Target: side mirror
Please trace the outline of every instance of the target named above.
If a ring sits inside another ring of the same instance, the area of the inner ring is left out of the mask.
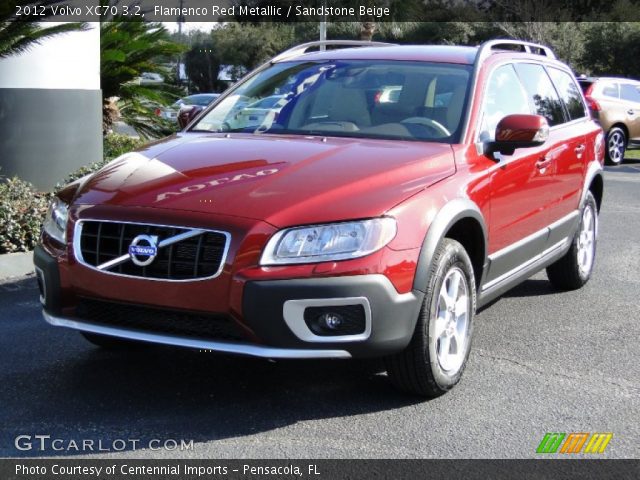
[[[495,135],[495,140],[488,144],[488,154],[497,153],[508,155],[512,155],[516,149],[534,147],[544,144],[549,135],[549,126],[547,120],[543,117],[538,115],[518,114],[505,116],[497,125]]]
[[[198,105],[195,105],[187,107],[182,107],[178,113],[178,122],[180,129],[184,129],[204,108]]]

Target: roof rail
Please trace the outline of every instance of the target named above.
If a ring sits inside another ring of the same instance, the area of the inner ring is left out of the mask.
[[[362,47],[374,47],[391,46],[396,44],[389,43],[368,41],[346,40],[326,40],[322,41],[315,41],[302,44],[293,47],[279,54],[272,59],[271,62],[276,62],[302,55],[312,48],[317,47],[336,46],[349,46],[353,47],[357,46]]]
[[[513,50],[513,47],[519,47],[521,52],[545,56],[551,59],[556,59],[554,52],[548,47],[543,45],[525,41],[506,39],[499,39],[495,40],[491,40],[484,43],[479,47],[478,53],[475,62],[480,63],[486,59],[495,50]]]

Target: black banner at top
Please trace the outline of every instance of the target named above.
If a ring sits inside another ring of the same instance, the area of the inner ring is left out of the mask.
[[[0,0],[0,21],[28,20],[64,22],[89,22],[106,21],[117,18],[134,21],[167,22],[363,22],[443,22],[457,21],[478,22],[496,21],[517,22],[550,22],[567,21],[580,22],[603,21],[638,21],[640,17],[640,0],[395,0],[13,0]]]

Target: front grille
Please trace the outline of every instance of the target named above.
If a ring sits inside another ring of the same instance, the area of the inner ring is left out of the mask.
[[[104,326],[122,328],[130,330],[184,337],[228,341],[240,341],[244,340],[240,327],[227,316],[149,307],[138,305],[117,303],[87,298],[81,298],[76,308],[76,317],[93,324]]]
[[[186,280],[211,277],[219,273],[226,249],[227,235],[221,232],[205,231],[201,234],[158,249],[156,258],[148,266],[138,266],[130,259],[106,269],[107,272],[137,277],[172,280]],[[183,233],[192,231],[192,229],[186,228],[139,224],[97,221],[82,221],[80,239],[81,261],[93,267],[98,267],[105,263],[127,254],[130,244],[137,235],[157,236],[159,242]]]

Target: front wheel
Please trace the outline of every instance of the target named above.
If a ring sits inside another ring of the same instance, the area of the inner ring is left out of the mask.
[[[397,388],[410,393],[428,397],[436,397],[448,391],[459,382],[467,362],[470,350],[476,302],[475,282],[472,264],[466,251],[460,243],[451,239],[444,239],[432,259],[430,279],[423,304],[411,342],[403,351],[385,359],[387,371],[391,381]]]
[[[547,275],[553,286],[561,290],[574,290],[582,287],[590,278],[594,267],[597,242],[598,214],[597,203],[592,193],[588,192],[581,211],[579,226],[568,252],[559,260],[547,268]]]

